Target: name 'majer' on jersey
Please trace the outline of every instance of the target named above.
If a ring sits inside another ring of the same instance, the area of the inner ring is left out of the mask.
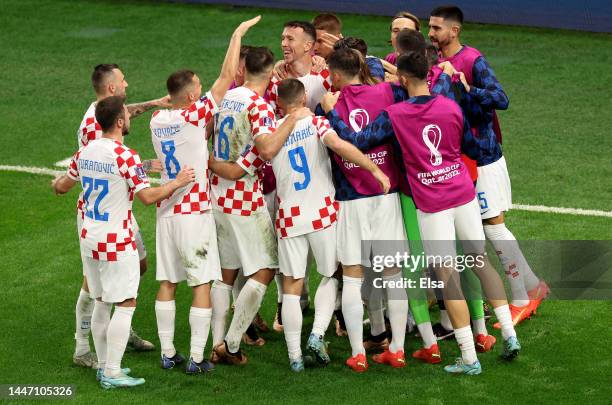
[[[120,257],[136,253],[136,247],[132,219],[132,204],[135,193],[151,186],[145,172],[138,154],[120,142],[105,138],[91,141],[74,155],[67,173],[68,177],[76,181],[80,180],[83,190],[84,207],[83,205],[84,219],[80,236],[81,253],[85,256],[104,261],[115,261]]]
[[[272,166],[277,182],[277,196],[279,203],[275,224],[277,235],[281,238],[298,236],[327,228],[336,221],[339,205],[333,198],[335,191],[332,180],[330,163],[327,149],[323,142],[323,138],[332,130],[328,121],[323,117],[307,117],[297,122],[294,129],[279,152],[272,160]]]
[[[165,110],[156,111],[153,115],[150,125],[153,144],[157,157],[161,161],[163,168],[161,176],[162,185],[174,179],[182,168],[188,166],[195,169],[195,182],[174,192],[172,196],[158,203],[157,215],[163,217],[184,214],[198,214],[210,209],[208,170],[208,161],[209,153],[206,144],[206,126],[212,119],[217,107],[211,94],[207,93],[204,97],[200,98],[187,109]]]

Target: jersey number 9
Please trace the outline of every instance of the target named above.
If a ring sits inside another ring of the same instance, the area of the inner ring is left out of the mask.
[[[291,166],[295,171],[304,175],[304,180],[301,182],[293,182],[296,191],[302,190],[307,188],[311,180],[311,176],[308,165],[305,153],[303,148],[304,147],[300,146],[295,148],[288,151],[288,155],[290,162]],[[297,157],[299,157],[299,164],[298,162]]]

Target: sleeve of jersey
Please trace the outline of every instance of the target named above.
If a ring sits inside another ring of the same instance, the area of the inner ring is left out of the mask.
[[[75,181],[78,181],[79,179],[78,167],[77,163],[79,158],[80,152],[81,151],[77,151],[73,156],[67,170],[66,175],[69,178]]]
[[[211,93],[208,92],[195,102],[186,110],[184,110],[182,114],[187,122],[200,128],[205,128],[208,123],[212,120],[214,114],[217,110],[217,106]]]
[[[121,175],[126,180],[131,191],[136,193],[150,186],[149,180],[142,165],[140,157],[135,151],[126,148],[118,152],[117,163]]]
[[[265,162],[260,156],[255,145],[251,144],[240,156],[236,162],[242,169],[246,171],[249,175],[254,176],[256,171],[264,166]]]
[[[431,94],[437,95],[441,95],[456,101],[454,92],[451,90],[452,80],[451,76],[445,73],[441,73],[436,82],[433,86],[431,90]]]
[[[396,84],[390,83],[391,88],[393,93],[394,102],[396,103],[407,100],[409,97],[407,91],[402,87]]]
[[[316,129],[319,139],[323,140],[325,136],[331,132],[333,132],[331,125],[328,120],[324,117],[314,116],[312,122]]]
[[[339,116],[335,110],[331,110],[326,116],[334,130],[337,132],[340,138],[352,144],[362,151],[366,151],[374,147],[391,141],[395,136],[389,115],[386,111],[382,111],[375,120],[362,129],[360,132],[354,132],[345,122],[341,120]]]
[[[508,98],[497,79],[493,70],[483,56],[476,59],[473,68],[473,84],[470,88],[470,94],[479,101],[484,108],[493,109],[504,110],[508,108],[509,102]]]
[[[271,105],[260,98],[259,98],[253,102],[249,109],[248,115],[251,126],[251,132],[254,139],[263,134],[273,133],[275,131],[276,127],[275,113]]]
[[[86,119],[86,125],[82,128],[82,132],[80,140],[80,147],[87,145],[91,140],[99,139],[102,135],[102,130],[99,124],[94,117],[91,117]]]
[[[279,80],[273,76],[264,97],[267,102],[271,105],[272,109],[275,113],[280,114],[280,111],[278,111],[278,88]]]
[[[384,68],[382,64],[378,58],[372,57],[367,57],[366,59],[366,63],[369,67],[371,76],[381,81],[381,82],[384,81],[385,73]]]
[[[319,74],[319,75],[322,80],[324,88],[329,92],[332,88],[331,74],[329,70],[327,69],[323,69]]]
[[[472,132],[467,117],[463,113],[463,135],[461,144],[461,148],[462,152],[470,158],[470,159],[477,160],[479,159],[481,146],[480,143],[484,141],[475,136]]]

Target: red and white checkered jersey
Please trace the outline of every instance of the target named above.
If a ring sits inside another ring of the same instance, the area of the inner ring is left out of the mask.
[[[265,162],[260,157],[254,144],[254,139],[262,134],[275,132],[276,122],[272,106],[256,93],[245,87],[239,87],[228,91],[220,104],[218,112],[215,116],[213,147],[213,155],[215,160],[236,162],[248,173],[237,181],[222,178],[214,174],[211,177],[211,190],[213,198],[213,207],[225,213],[244,216],[249,216],[254,212],[265,207],[261,180],[262,176],[261,170]]]
[[[78,149],[88,144],[90,141],[101,138],[103,132],[95,117],[95,108],[97,104],[97,100],[96,102],[91,103],[84,116],[77,133]]]
[[[161,178],[163,184],[175,179],[181,168],[188,166],[195,169],[195,182],[175,191],[172,196],[158,203],[157,217],[164,217],[182,214],[200,214],[211,208],[210,201],[210,189],[208,175],[208,162],[209,154],[206,135],[206,126],[212,119],[217,107],[211,94],[208,93],[188,108],[172,110],[158,110],[153,114],[150,124],[152,140],[155,152],[163,167]]]
[[[316,107],[320,102],[325,93],[332,89],[331,75],[328,69],[326,68],[319,73],[311,72],[297,79],[303,83],[306,91],[306,105],[313,113]],[[280,115],[280,112],[277,104],[278,96],[278,85],[280,81],[273,77],[268,88],[268,95],[270,104],[275,108],[275,112]]]
[[[104,261],[115,261],[120,257],[132,254],[136,249],[132,219],[132,204],[135,193],[151,186],[143,168],[138,154],[120,142],[106,138],[90,141],[90,142],[75,154],[66,174],[74,180],[80,180],[84,194],[84,218],[80,236],[81,253],[85,256]]]
[[[88,144],[90,141],[101,138],[103,132],[95,117],[95,108],[97,104],[97,101],[91,103],[84,116],[77,132],[77,139],[78,149],[79,149]],[[77,202],[77,214],[83,219],[84,215],[82,208],[84,203],[83,198],[83,191],[79,195]]]
[[[335,222],[339,205],[334,199],[335,189],[332,181],[330,161],[327,149],[323,142],[323,138],[329,133],[333,132],[328,121],[323,117],[307,117],[297,122],[293,131],[289,136],[280,151],[272,160],[272,166],[276,179],[276,187],[279,206],[275,223],[277,235],[281,238],[298,236],[327,228]]]

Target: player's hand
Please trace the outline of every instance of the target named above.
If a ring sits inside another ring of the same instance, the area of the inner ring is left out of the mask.
[[[172,108],[170,95],[167,95],[163,97],[157,100],[156,99],[157,103],[156,103],[159,108]]]
[[[379,59],[381,62],[386,73],[387,71],[389,74],[396,75],[397,71],[397,67],[389,62],[383,59]]]
[[[62,176],[56,176],[55,178],[51,180],[51,186],[55,194],[58,195],[60,194],[57,189],[56,185],[59,180]]]
[[[398,78],[397,75],[386,72],[385,73],[385,82],[391,83],[395,83],[398,82]]]
[[[326,61],[323,57],[316,55],[315,54],[312,58],[313,65],[311,71],[314,73],[319,73],[327,67]]]
[[[459,78],[462,84],[463,84],[466,91],[468,94],[470,91],[470,86],[468,83],[464,73],[462,72],[458,72]]]
[[[256,24],[261,20],[261,16],[259,15],[243,22],[236,28],[235,33],[236,34],[240,36],[244,36],[249,29]]]
[[[321,100],[321,106],[325,112],[326,113],[327,113],[333,109],[340,95],[340,92],[329,92],[325,94]]]
[[[194,181],[195,181],[195,170],[192,168],[188,167],[184,167],[177,175],[175,179],[175,180],[178,184],[179,187],[182,187]]]
[[[163,169],[163,167],[161,161],[157,159],[154,159],[150,160],[144,160],[143,163],[143,169],[148,173],[161,173]]]
[[[452,64],[448,61],[446,61],[439,64],[437,66],[444,71],[442,72],[448,75],[451,76],[456,73],[456,71]]]
[[[282,60],[279,60],[275,65],[273,71],[273,75],[278,79],[282,81],[283,80],[289,77],[289,72],[288,72],[286,63]]]
[[[377,181],[381,187],[384,193],[386,194],[389,192],[390,188],[390,181],[387,175],[385,175],[383,171],[376,167],[376,169],[372,174]]]
[[[314,115],[310,109],[306,107],[302,107],[298,109],[291,113],[291,116],[295,118],[296,122],[304,118]]]

